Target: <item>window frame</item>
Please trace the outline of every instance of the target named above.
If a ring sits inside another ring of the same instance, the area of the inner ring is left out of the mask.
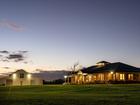
[[[20,73],[19,76],[19,78],[25,78],[25,74],[24,73]]]

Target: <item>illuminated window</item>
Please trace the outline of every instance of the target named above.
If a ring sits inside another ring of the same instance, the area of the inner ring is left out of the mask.
[[[93,80],[96,80],[96,75],[93,75]]]
[[[100,74],[100,80],[104,80],[104,74]]]
[[[124,79],[124,74],[120,74],[120,80],[124,80],[125,78]]]
[[[20,75],[20,78],[24,78],[24,74],[22,72]]]
[[[128,80],[133,80],[133,74],[128,74]]]
[[[89,77],[87,76],[85,76],[86,83],[87,82],[89,81]]]
[[[113,74],[113,80],[116,80],[116,74]]]
[[[79,81],[82,81],[82,76],[79,76]]]
[[[89,81],[91,81],[92,80],[92,76],[90,74],[89,76]]]

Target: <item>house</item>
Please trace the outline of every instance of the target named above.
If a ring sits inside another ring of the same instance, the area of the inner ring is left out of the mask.
[[[132,66],[119,62],[112,63],[104,61],[103,61],[96,63],[96,65],[85,68],[82,69],[74,72],[72,72],[67,76],[66,81],[67,83],[74,84],[84,84],[101,83],[140,83],[140,68],[139,68]]]
[[[24,71],[26,70],[21,69],[20,70],[16,70],[18,71],[12,73],[5,77],[1,78],[0,79],[0,83],[1,85],[10,86],[16,86],[31,85],[42,85],[43,84],[43,80],[41,78],[34,76],[34,74]]]

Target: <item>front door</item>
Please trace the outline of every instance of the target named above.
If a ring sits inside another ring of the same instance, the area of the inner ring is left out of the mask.
[[[23,81],[20,81],[20,86],[24,85],[23,84]]]

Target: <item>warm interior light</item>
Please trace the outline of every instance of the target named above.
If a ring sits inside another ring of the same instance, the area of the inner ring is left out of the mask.
[[[87,75],[87,73],[83,73],[83,75]]]
[[[115,72],[111,71],[110,73],[113,74]]]
[[[13,79],[16,79],[16,74],[13,74]]]
[[[27,77],[29,80],[31,78],[31,74],[28,74]]]

